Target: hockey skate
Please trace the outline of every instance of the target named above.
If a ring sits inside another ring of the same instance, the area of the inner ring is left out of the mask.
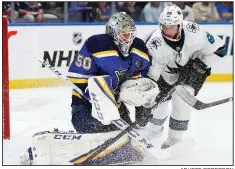
[[[183,154],[193,147],[195,144],[195,140],[190,136],[188,136],[182,139],[180,139],[173,137],[169,136],[164,143],[161,145],[161,149],[166,152],[172,157],[169,158],[173,158]]]
[[[168,137],[166,141],[161,145],[161,149],[166,149],[180,142],[181,140],[182,142],[182,140],[172,137]]]

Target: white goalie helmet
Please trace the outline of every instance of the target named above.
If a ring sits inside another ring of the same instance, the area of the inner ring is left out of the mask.
[[[136,36],[136,27],[133,19],[128,15],[124,12],[118,12],[111,16],[111,17],[106,25],[106,33],[112,36],[113,39],[115,44],[118,46],[119,50],[124,56],[125,57],[129,56],[130,48]]]
[[[181,32],[183,25],[183,14],[181,9],[176,5],[172,5],[170,6],[166,6],[163,11],[160,15],[159,20],[159,24],[161,31],[163,30],[163,26],[166,26],[179,25],[179,28],[178,33],[181,34]],[[166,36],[162,33],[163,36],[170,40],[175,41],[175,39],[172,39]]]

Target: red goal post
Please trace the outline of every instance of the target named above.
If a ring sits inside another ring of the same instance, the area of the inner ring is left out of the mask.
[[[2,67],[3,75],[2,73],[3,86],[2,90],[3,94],[3,120],[3,138],[6,139],[10,139],[10,120],[9,101],[9,66],[8,47],[8,19],[6,15],[3,15],[2,18],[2,44],[3,42],[2,49]]]

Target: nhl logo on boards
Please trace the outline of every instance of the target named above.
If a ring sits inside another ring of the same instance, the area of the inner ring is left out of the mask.
[[[142,63],[141,60],[137,60],[136,63],[136,67],[138,68],[142,67]]]
[[[82,33],[80,32],[74,32],[73,35],[73,42],[76,46],[77,45],[80,43],[81,43],[82,39]]]

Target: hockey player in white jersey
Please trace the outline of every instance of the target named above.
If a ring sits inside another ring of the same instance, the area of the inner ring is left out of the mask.
[[[213,57],[222,57],[226,54],[224,42],[217,35],[213,35],[208,31],[203,30],[201,26],[195,23],[183,20],[183,15],[181,10],[178,6],[172,5],[174,6],[166,6],[161,14],[159,18],[159,28],[153,32],[146,39],[146,45],[152,58],[152,64],[149,71],[148,76],[157,82],[161,92],[161,94],[166,93],[174,86],[180,84],[184,86],[191,94],[196,96],[201,88],[206,79],[211,73],[211,68],[203,62],[207,56],[213,54]],[[192,108],[180,98],[177,94],[173,93],[172,97],[170,97],[156,109],[152,110],[153,118],[148,126],[157,134],[161,134],[164,128],[163,125],[170,113],[169,122],[169,128],[168,137],[161,146],[161,148],[167,150],[177,143],[179,143],[183,140],[185,131],[187,131]]]

